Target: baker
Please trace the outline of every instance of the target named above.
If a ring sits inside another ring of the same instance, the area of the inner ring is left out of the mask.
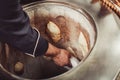
[[[15,48],[25,53],[29,53],[28,54],[33,56],[35,57],[39,56],[44,55],[51,57],[56,64],[60,66],[63,66],[68,64],[69,62],[69,52],[63,49],[58,48],[54,46],[46,40],[41,36],[37,29],[32,28],[32,26],[30,24],[29,18],[27,14],[24,12],[20,3],[20,0],[1,0],[0,3],[0,41],[4,43],[6,43]]]

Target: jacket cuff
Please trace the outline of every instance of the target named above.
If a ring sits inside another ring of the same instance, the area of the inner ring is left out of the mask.
[[[35,28],[33,29],[36,30],[38,34],[38,37],[33,51],[33,56],[35,57],[40,56],[46,53],[46,52],[48,48],[48,41],[41,36],[40,35],[39,31]]]
[[[48,41],[46,40],[41,36],[38,43],[36,50],[34,55],[35,57],[40,56],[45,54],[48,48]]]

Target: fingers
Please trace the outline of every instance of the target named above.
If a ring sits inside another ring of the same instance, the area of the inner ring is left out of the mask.
[[[69,60],[70,57],[69,52],[68,52],[65,50],[61,49],[60,53],[53,58],[54,61],[57,65],[62,66],[68,65],[70,61]]]
[[[70,58],[70,54],[67,50],[61,49],[58,48],[54,46],[50,43],[49,44],[48,49],[45,55],[45,56],[50,57],[51,57],[56,64],[60,66],[64,66],[68,64],[69,64],[70,60],[69,62]]]

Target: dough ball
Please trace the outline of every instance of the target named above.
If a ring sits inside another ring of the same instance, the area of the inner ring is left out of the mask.
[[[54,22],[50,21],[49,22],[47,25],[47,32],[50,36],[54,42],[58,42],[61,38],[61,34],[59,33],[61,33],[59,28]]]
[[[17,62],[14,67],[14,71],[17,73],[23,73],[24,69],[24,64],[20,62]]]

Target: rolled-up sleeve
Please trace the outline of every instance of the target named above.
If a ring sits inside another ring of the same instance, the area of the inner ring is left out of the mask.
[[[24,52],[24,53],[28,53],[33,55],[34,49],[36,45],[36,41],[38,40],[38,43],[35,51],[35,55],[33,56],[38,56],[44,54],[48,48],[48,44],[47,40],[45,40],[41,35],[39,39],[38,38],[38,32],[34,29],[31,27],[28,15],[24,12],[20,4],[20,1],[18,0],[1,0],[0,3],[0,40],[1,42],[5,42],[12,46],[13,47]]]

